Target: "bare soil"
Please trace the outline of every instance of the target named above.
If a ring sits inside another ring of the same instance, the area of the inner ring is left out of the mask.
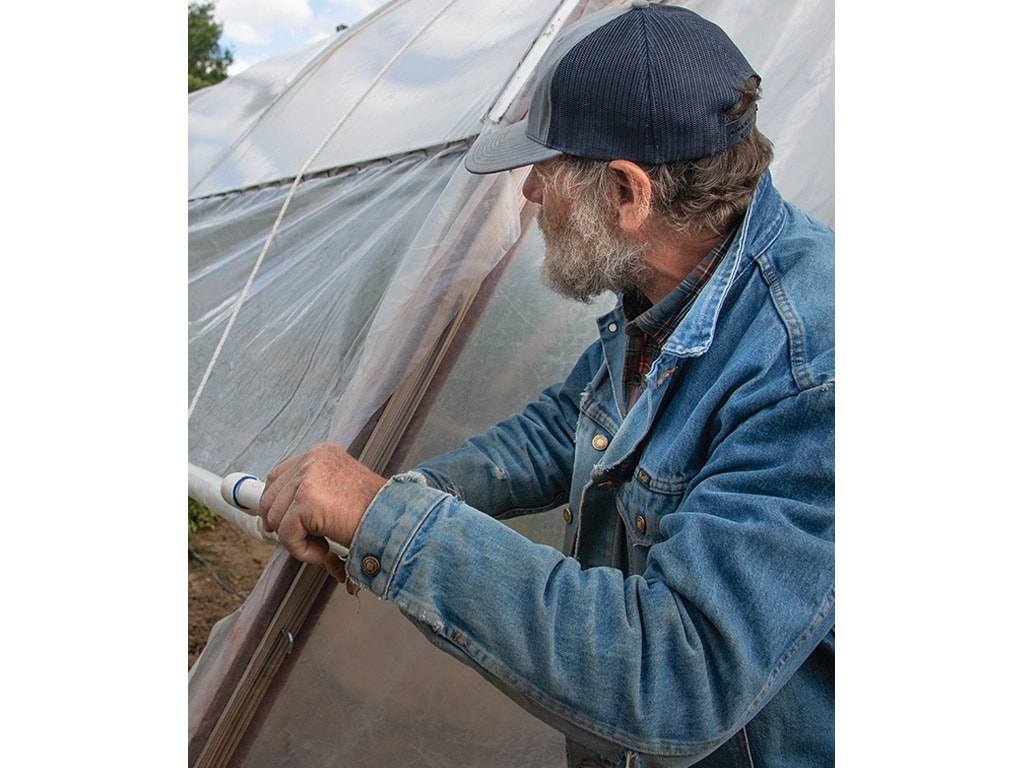
[[[256,583],[276,545],[257,543],[228,522],[218,521],[213,526],[189,535],[190,552],[188,558],[189,637],[188,664],[190,669],[205,646],[211,629],[216,622],[239,608]]]

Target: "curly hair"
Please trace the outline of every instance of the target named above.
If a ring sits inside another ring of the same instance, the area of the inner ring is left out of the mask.
[[[686,234],[711,231],[721,236],[734,226],[746,211],[762,174],[768,168],[773,156],[772,144],[758,129],[755,124],[745,138],[725,151],[709,157],[671,162],[657,165],[640,165],[652,182],[652,208],[672,230]],[[608,162],[566,155],[545,162],[547,174],[558,175],[567,189],[593,189],[606,183]],[[738,117],[755,106],[761,95],[760,79],[754,75],[739,90],[740,96],[727,118]]]

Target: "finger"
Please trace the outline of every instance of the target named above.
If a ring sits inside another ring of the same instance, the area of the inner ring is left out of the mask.
[[[298,510],[293,507],[287,511],[279,523],[276,531],[279,542],[297,559],[303,562],[322,565],[330,553],[329,547],[325,538],[310,533],[307,528]]]
[[[265,523],[269,525],[268,515],[279,495],[286,486],[286,478],[291,474],[297,463],[298,456],[293,456],[280,464],[269,472],[265,480],[265,487],[260,501],[259,512]]]
[[[295,489],[295,482],[287,475],[283,477],[279,476],[273,485],[267,485],[261,498],[260,507],[260,513],[264,520],[265,525],[268,531],[277,531],[283,519],[293,505]]]

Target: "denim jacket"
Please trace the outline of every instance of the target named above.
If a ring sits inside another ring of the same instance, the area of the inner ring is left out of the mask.
[[[390,480],[370,506],[355,535],[347,568],[351,579],[397,605],[437,645],[469,664],[512,699],[566,735],[569,766],[822,766],[834,762],[834,233],[782,199],[766,173],[725,258],[651,366],[640,400],[626,414],[621,378],[625,341],[621,304],[599,320],[600,338],[584,353],[567,379],[515,415],[457,449]],[[532,543],[497,520],[547,509],[563,504],[566,527],[563,551]]]

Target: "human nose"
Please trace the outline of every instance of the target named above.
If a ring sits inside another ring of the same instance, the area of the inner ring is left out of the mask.
[[[523,186],[523,194],[526,199],[537,204],[542,204],[543,200],[543,182],[540,177],[535,168],[532,168]]]

